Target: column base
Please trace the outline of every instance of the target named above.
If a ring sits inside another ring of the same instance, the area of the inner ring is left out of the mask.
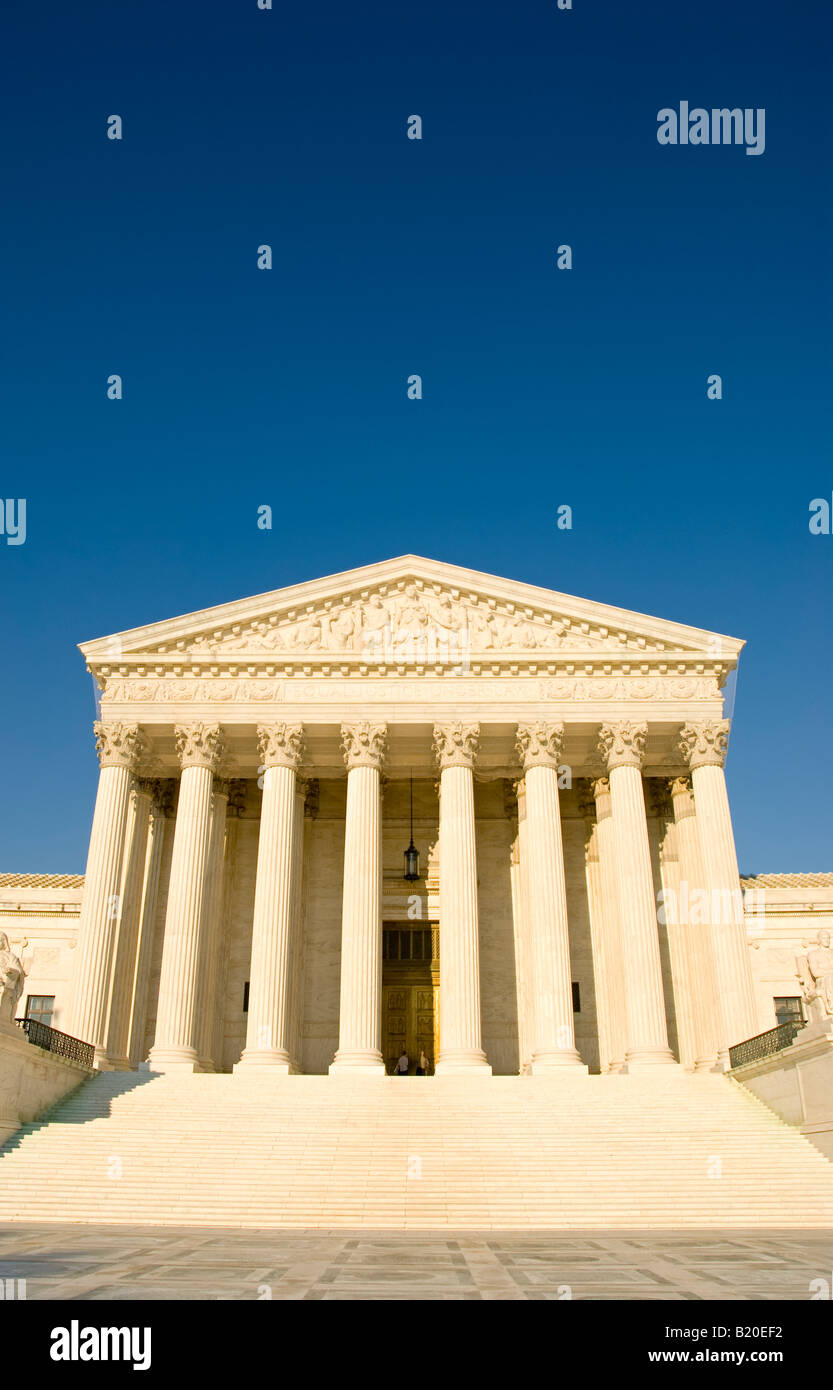
[[[97,1048],[95,1055],[94,1062],[94,1067],[99,1070],[106,1071],[129,1071],[133,1069],[129,1061],[126,1057],[109,1057],[103,1052],[100,1056]]]
[[[683,1075],[683,1070],[669,1049],[644,1050],[632,1051],[627,1054],[622,1070],[625,1074],[631,1074],[657,1071],[661,1068],[667,1071],[670,1069]]]
[[[385,1065],[380,1051],[372,1049],[352,1051],[338,1050],[329,1068],[329,1075],[385,1075]]]
[[[581,1062],[580,1054],[575,1050],[566,1050],[549,1053],[534,1054],[530,1069],[532,1075],[551,1074],[562,1072],[566,1069],[573,1074],[580,1073],[589,1074],[589,1067]]]
[[[278,1049],[268,1050],[246,1049],[232,1069],[234,1073],[241,1071],[250,1071],[254,1069],[268,1070],[278,1074],[291,1074],[294,1069],[287,1052]]]
[[[695,1063],[693,1070],[693,1074],[711,1074],[723,1072],[725,1067],[714,1057],[709,1059],[698,1059]]]
[[[152,1049],[146,1063],[142,1064],[142,1070],[146,1070],[152,1073],[197,1073],[202,1070],[195,1049],[181,1049]]]
[[[101,1047],[95,1047],[94,1052],[93,1066],[95,1070],[108,1071],[126,1071],[133,1070],[127,1058],[112,1058],[108,1056],[105,1049]]]
[[[487,1061],[485,1053],[479,1049],[457,1049],[441,1051],[434,1070],[435,1076],[463,1075],[470,1076],[492,1076],[492,1070],[491,1065]]]

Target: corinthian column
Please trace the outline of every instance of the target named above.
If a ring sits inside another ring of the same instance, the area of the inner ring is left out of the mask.
[[[479,725],[453,723],[434,726],[434,747],[440,770],[440,823],[439,830],[440,880],[440,1053],[435,1069],[436,1075],[460,1073],[492,1074],[481,1045],[478,903],[473,782],[473,767],[479,741]]]
[[[131,791],[121,893],[121,904],[108,1031],[107,1054],[110,1067],[119,1070],[129,1070],[128,1046],[136,969],[142,895],[152,796],[154,783],[145,778],[135,780]]]
[[[166,780],[157,782],[152,800],[148,830],[134,989],[131,1012],[128,1053],[131,1068],[135,1069],[146,1059],[146,1041],[147,1007],[156,923],[159,880],[167,817],[172,811],[171,807],[173,782]]]
[[[380,775],[386,749],[387,725],[364,722],[352,725],[342,725],[342,749],[348,770],[344,862],[339,1031],[339,1046],[329,1072],[385,1074],[381,1048],[381,832]]]
[[[600,1040],[606,1042],[603,1069],[615,1073],[624,1070],[627,1045],[627,1016],[625,975],[620,926],[618,876],[615,835],[612,816],[609,778],[592,779],[591,784],[595,813],[588,850],[587,874],[590,902],[597,1003],[597,1010],[604,1015],[604,1026],[600,1025]],[[592,927],[594,920],[598,923],[594,933]]]
[[[295,887],[293,897],[292,951],[290,960],[289,1031],[290,1070],[299,1074],[303,1069],[304,976],[305,894],[305,866],[307,862],[309,837],[317,794],[318,782],[314,779],[299,777],[296,781],[295,806],[295,825],[293,865],[293,880]]]
[[[622,723],[602,725],[599,732],[599,749],[607,765],[616,857],[621,935],[625,969],[628,1036],[626,1066],[629,1071],[640,1066],[675,1063],[668,1044],[657,917],[641,770],[647,737],[647,724]]]
[[[200,970],[205,954],[204,932],[210,923],[207,899],[213,780],[223,753],[224,737],[218,724],[199,724],[175,727],[175,736],[182,772],[174,836],[160,980],[155,1042],[147,1060],[151,1071],[184,1070],[199,1070],[200,1024],[197,1005],[200,989]]]
[[[201,1071],[221,1070],[222,1058],[215,1055],[217,991],[222,924],[224,861],[227,813],[230,789],[230,779],[218,778],[213,783],[210,836],[207,867],[206,920],[202,929],[204,948],[200,969],[197,1008],[199,1023],[198,1057]]]
[[[518,1070],[520,1074],[529,1074],[534,1043],[534,1021],[532,1017],[532,960],[530,940],[528,894],[528,846],[524,781],[522,777],[513,784],[504,782],[504,798],[506,813],[513,830],[510,868],[518,1030]]]
[[[121,723],[96,723],[94,727],[100,774],[86,868],[76,956],[74,964],[74,992],[68,1032],[95,1047],[95,1067],[107,1068],[107,1037],[117,926],[121,913],[121,885],[129,801],[134,771],[144,750],[144,741],[138,726]]]
[[[535,1032],[531,1069],[533,1074],[582,1065],[575,1044],[566,889],[558,788],[558,770],[564,738],[563,724],[518,724],[517,749],[524,773],[529,857],[534,870],[528,883],[533,965],[533,1001]]]
[[[745,1040],[757,1032],[756,1010],[737,861],[723,766],[728,744],[729,720],[689,722],[681,728],[678,745],[690,768],[705,886],[708,894],[710,927],[719,1007],[718,1057],[723,1066],[728,1066],[730,1046]]]
[[[717,1062],[718,1002],[710,924],[707,915],[697,909],[706,894],[695,808],[690,778],[676,777],[669,782],[677,834],[679,866],[678,919],[682,941],[687,957],[690,1001],[695,1047],[694,1071],[715,1071]]]
[[[279,1072],[290,1072],[291,965],[293,954],[293,925],[296,919],[297,881],[297,847],[303,828],[299,816],[297,777],[303,746],[303,726],[297,723],[258,727],[260,759],[264,772],[253,925],[247,1041],[239,1066],[267,1065]]]

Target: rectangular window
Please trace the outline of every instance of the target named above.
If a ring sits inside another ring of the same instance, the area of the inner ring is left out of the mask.
[[[433,941],[431,928],[404,928],[386,924],[383,929],[382,948],[382,957],[384,961],[397,962],[420,962],[431,963],[433,956]]]
[[[247,980],[244,984],[243,993],[243,1012],[247,1014],[249,1006],[249,998],[250,982]]]
[[[777,1026],[793,1021],[804,1021],[803,1001],[801,996],[784,996],[773,998]]]
[[[580,987],[579,982],[572,982],[572,994],[573,1012],[578,1014],[581,1010],[580,993]]]
[[[52,1026],[55,996],[34,996],[30,995],[27,999],[25,1018],[33,1019],[48,1027]]]

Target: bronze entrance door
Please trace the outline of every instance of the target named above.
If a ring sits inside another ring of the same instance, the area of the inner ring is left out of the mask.
[[[383,930],[382,1048],[387,1073],[392,1073],[403,1048],[409,1055],[411,1076],[415,1073],[420,1054],[423,1049],[429,1061],[429,1073],[433,1072],[439,1044],[437,1024],[438,1018],[439,963],[437,949],[438,933],[436,925],[412,927],[397,923],[384,923]]]

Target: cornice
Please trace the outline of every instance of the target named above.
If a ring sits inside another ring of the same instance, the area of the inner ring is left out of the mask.
[[[490,638],[486,666],[501,659],[500,629],[509,614],[514,620],[541,625],[567,637],[571,661],[583,660],[582,633],[587,635],[588,656],[598,657],[601,640],[614,650],[606,656],[639,658],[640,648],[654,648],[653,655],[666,658],[678,653],[730,670],[743,645],[738,639],[601,603],[415,556],[406,556],[224,604],[80,644],[89,667],[97,677],[119,669],[123,662],[152,658],[154,665],[204,665],[208,652],[195,657],[185,651],[198,636],[208,646],[212,637],[239,647],[233,654],[217,653],[223,668],[246,669],[254,661],[277,671],[333,665],[339,668],[354,665],[347,651],[281,651],[276,662],[271,637],[265,660],[260,635],[253,635],[251,651],[242,647],[252,626],[271,634],[284,624],[314,622],[319,615],[337,615],[352,604],[399,601],[411,586],[433,606],[443,597],[448,611],[457,604],[504,615],[493,650]],[[513,664],[549,669],[551,653],[513,650]],[[354,653],[356,666],[364,664],[361,653]],[[557,640],[544,644],[550,649],[559,645]],[[399,665],[396,652],[391,667]]]

